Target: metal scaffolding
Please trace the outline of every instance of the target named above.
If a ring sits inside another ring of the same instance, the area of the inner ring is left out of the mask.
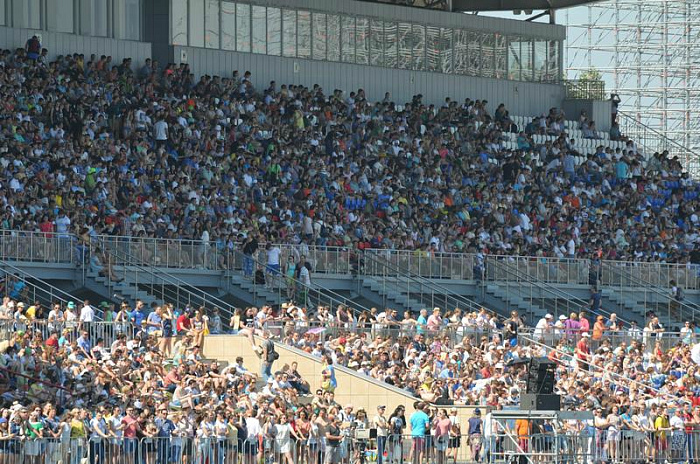
[[[565,12],[562,16],[568,27],[568,48],[565,56],[570,77],[574,77],[582,71],[594,68],[600,71],[613,92],[618,93],[622,101],[620,108],[644,126],[665,135],[673,141],[670,151],[683,157],[688,170],[696,171],[696,157],[688,151],[700,152],[700,18],[697,12],[700,0],[613,0],[593,4]],[[683,153],[679,146],[689,149]]]

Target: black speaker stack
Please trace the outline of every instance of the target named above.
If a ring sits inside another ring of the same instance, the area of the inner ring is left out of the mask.
[[[556,363],[544,357],[530,359],[528,365],[528,370],[526,392],[520,395],[520,409],[525,410],[548,411],[559,411],[561,408],[561,400],[559,395],[554,394],[555,377]]]

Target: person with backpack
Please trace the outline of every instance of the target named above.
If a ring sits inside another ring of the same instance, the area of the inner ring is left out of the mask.
[[[390,464],[403,464],[403,456],[402,437],[406,426],[405,409],[404,405],[399,405],[389,417],[389,426],[390,434],[389,438],[388,449],[391,453]]]
[[[275,350],[274,342],[270,338],[270,333],[264,329],[263,334],[263,341],[261,345],[262,354],[261,355],[261,374],[265,382],[272,377],[272,364],[279,358],[279,354]]]

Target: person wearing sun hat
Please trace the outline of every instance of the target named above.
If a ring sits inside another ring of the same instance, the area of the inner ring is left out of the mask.
[[[113,322],[116,315],[113,303],[112,305],[108,302],[104,300],[100,302],[99,307],[103,314],[102,318],[104,322]]]
[[[77,327],[78,323],[78,315],[76,311],[76,305],[72,300],[66,306],[66,310],[64,314],[65,322],[66,327],[71,329]]]

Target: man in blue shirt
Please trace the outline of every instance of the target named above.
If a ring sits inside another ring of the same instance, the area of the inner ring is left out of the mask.
[[[136,306],[134,310],[129,314],[130,319],[133,325],[134,334],[140,330],[141,330],[142,323],[145,317],[145,316],[142,310],[143,304],[142,300],[137,300]]]
[[[426,430],[430,423],[430,420],[428,416],[424,411],[425,403],[420,402],[415,405],[416,411],[411,416],[409,421],[411,426],[411,433],[413,444],[412,452],[413,460],[412,462],[422,462],[425,445],[424,440]]]
[[[417,319],[416,323],[417,333],[420,334],[424,334],[427,324],[427,309],[421,309],[419,317]]]
[[[168,416],[168,410],[164,407],[159,407],[156,418],[154,421],[157,431],[158,443],[157,450],[159,462],[168,462],[169,446],[169,441],[175,428],[173,421]]]
[[[162,309],[159,305],[155,311],[151,312],[146,319],[146,332],[150,335],[157,331],[160,331],[162,336],[162,320],[163,322],[162,313]]]
[[[10,297],[15,300],[21,300],[23,296],[24,291],[26,287],[26,283],[20,280],[15,283],[10,293]]]
[[[474,409],[474,415],[468,421],[468,433],[470,446],[472,455],[471,460],[475,462],[480,462],[481,448],[483,441],[482,437],[483,435],[483,422],[481,418],[481,412],[479,408]]]
[[[87,331],[83,331],[81,336],[76,340],[78,346],[86,358],[91,357],[90,353],[91,349],[91,344],[89,340],[89,334]]]

